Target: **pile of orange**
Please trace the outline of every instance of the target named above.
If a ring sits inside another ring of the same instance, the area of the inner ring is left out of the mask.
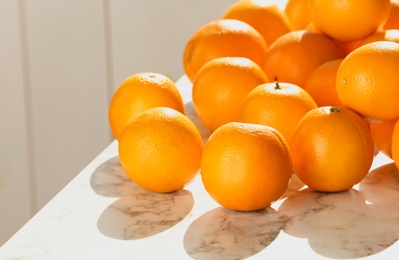
[[[193,107],[199,119],[212,133],[208,140],[202,140],[196,125],[185,115],[184,103],[173,82],[159,74],[139,73],[125,80],[115,93],[108,111],[111,130],[118,142],[121,164],[128,175],[143,188],[157,192],[169,192],[183,188],[199,173],[203,184],[210,196],[223,206],[235,210],[258,210],[269,206],[283,195],[294,173],[309,187],[322,192],[336,192],[349,189],[362,180],[368,173],[377,149],[392,159],[399,166],[399,34],[399,2],[395,0],[288,0],[284,10],[269,0],[240,0],[226,9],[220,18],[200,26],[187,40],[182,55],[182,65],[192,85]]]

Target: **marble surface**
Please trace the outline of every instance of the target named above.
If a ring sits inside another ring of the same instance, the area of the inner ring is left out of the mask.
[[[266,209],[254,212],[238,212],[223,208],[211,199],[202,186],[200,175],[183,190],[165,194],[152,193],[142,189],[128,178],[121,167],[117,154],[117,143],[114,141],[61,191],[35,216],[0,248],[0,259],[299,259],[380,259],[397,259],[399,253],[399,204],[399,173],[391,160],[381,154],[377,154],[370,172],[362,182],[348,191],[337,193],[321,193],[310,190],[294,175],[287,191],[281,199]],[[201,124],[193,111],[190,96],[190,87],[186,78],[182,78],[177,84],[185,98],[187,113],[198,126],[205,141],[210,133]]]

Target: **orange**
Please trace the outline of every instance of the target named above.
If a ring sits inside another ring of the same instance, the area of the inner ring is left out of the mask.
[[[399,29],[387,29],[389,30],[384,30],[378,31],[375,33],[365,38],[361,43],[361,45],[365,45],[372,42],[381,41],[390,41],[399,43]]]
[[[392,121],[399,118],[399,108],[398,104],[399,96],[399,43],[384,41],[367,44],[358,48],[350,53],[342,62],[338,70],[336,85],[338,95],[341,101],[344,105],[371,120],[388,121]]]
[[[305,30],[301,30],[288,33],[280,37],[270,46],[265,58],[265,61],[262,67],[269,79],[273,79],[277,78],[279,82],[288,82],[303,87],[306,79],[314,69],[323,63],[330,60],[342,58],[344,57],[344,53],[332,40],[320,33]]]
[[[229,7],[221,18],[226,19],[235,19],[240,20],[247,23],[256,29],[263,37],[269,46],[275,39],[291,30],[289,21],[285,13],[274,3],[269,0],[243,0],[237,2]]]
[[[196,113],[205,126],[212,131],[224,124],[233,121],[237,121],[241,110],[241,107],[247,94],[255,87],[268,81],[268,79],[260,67],[254,62],[246,58],[232,57],[225,57],[211,60],[200,70],[193,83],[192,95],[194,108]]]
[[[186,44],[183,55],[183,62],[185,73],[192,83],[197,73],[205,63],[215,58],[222,57],[245,57],[250,59],[259,65],[263,63],[266,51],[267,51],[267,45],[261,34],[255,29],[247,23],[233,19],[220,19],[206,24],[199,28],[191,37]]]
[[[315,69],[309,76],[305,82],[303,88],[311,95],[318,106],[344,106],[338,97],[336,89],[336,77],[338,69],[343,59],[336,59],[324,63]]]
[[[311,19],[315,25],[319,30],[333,39],[345,42],[359,40],[373,33],[385,22],[388,17],[391,6],[390,0],[317,0],[309,0],[309,7],[311,14]]]
[[[383,25],[382,28],[386,30],[391,29],[399,29],[399,1],[397,0],[391,0],[391,4],[392,4],[390,12],[386,21]]]
[[[361,40],[357,40],[345,42],[340,41],[336,40],[333,41],[344,51],[345,55],[349,54],[351,52],[356,49],[356,48],[360,46],[360,45],[363,40],[362,38]]]
[[[394,129],[392,136],[392,157],[397,168],[399,169],[399,120],[395,122]]]
[[[316,103],[310,95],[303,89],[296,85],[289,83],[275,82],[273,83],[267,83],[260,85],[251,91],[247,96],[242,107],[239,120],[242,122],[266,125],[274,128],[282,134],[288,143],[289,143],[298,122],[307,112],[317,107]]]
[[[292,175],[292,166],[291,159],[287,143],[278,131],[270,127],[256,124],[249,124],[245,123],[231,122],[222,126],[212,133],[205,145],[201,162],[201,171],[202,181],[206,190],[214,200],[224,207],[235,210],[246,211],[259,210],[270,206],[271,203],[279,199],[287,189],[289,181]]]
[[[374,122],[369,122],[371,134],[375,145],[378,150],[390,158],[392,158],[392,153],[391,149],[392,143],[392,138],[395,122],[396,121],[391,121],[393,122],[378,122],[380,123]]]
[[[367,174],[372,164],[374,153],[374,146],[367,122],[354,112],[348,109],[328,106],[324,106],[313,110],[307,113],[299,123],[293,137],[290,145],[294,170],[298,177],[309,187],[315,190],[326,192],[336,192],[350,189],[354,185],[360,182]]]
[[[134,116],[144,110],[149,108],[163,106],[173,108],[185,114],[185,107],[181,96],[177,88],[172,80],[165,76],[157,73],[137,73],[124,80],[113,95],[110,104],[108,114],[109,122],[111,130],[115,139],[119,139],[120,133],[127,122]]]
[[[192,121],[187,117],[181,113],[173,109],[164,107],[156,107],[144,111],[133,118],[125,127],[122,131],[118,144],[118,149],[121,165],[128,176],[141,187],[154,192],[171,192],[181,189],[193,180],[199,171],[201,158],[203,150],[203,144],[200,133]]]
[[[293,30],[301,30],[306,29],[309,24],[310,22],[311,24],[310,11],[308,5],[308,0],[288,0],[286,5],[285,10],[284,10],[291,24],[292,31]]]

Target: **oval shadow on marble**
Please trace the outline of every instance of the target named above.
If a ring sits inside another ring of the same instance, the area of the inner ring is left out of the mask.
[[[258,211],[249,212],[233,211],[222,207],[218,207],[208,212],[192,222],[186,231],[184,238],[184,247],[188,255],[195,259],[243,259],[256,254],[263,250],[276,239],[284,224],[284,221],[279,214],[274,209],[270,208]]]
[[[296,237],[307,238],[309,244],[313,251],[323,256],[337,259],[360,258],[376,254],[389,247],[398,240],[397,234],[398,226],[384,215],[379,209],[367,203],[364,194],[356,190],[352,189],[347,191],[335,193],[324,193],[311,190],[307,188],[299,192],[288,197],[279,208],[279,212],[287,218],[288,220],[283,230],[288,234]]]
[[[100,216],[97,222],[97,226],[100,232],[107,236],[117,239],[124,240],[131,240],[140,239],[152,236],[172,228],[186,217],[192,209],[194,204],[194,200],[191,192],[183,189],[178,191],[170,193],[154,193],[144,190],[138,191],[133,195],[120,198],[105,209]]]

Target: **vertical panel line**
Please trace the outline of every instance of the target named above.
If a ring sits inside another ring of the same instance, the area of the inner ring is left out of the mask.
[[[29,56],[28,33],[27,18],[26,5],[25,0],[18,0],[18,9],[20,33],[21,48],[22,70],[23,80],[22,78],[24,93],[24,101],[25,105],[27,145],[29,176],[28,175],[30,188],[29,194],[30,194],[31,215],[33,216],[38,210],[37,178],[36,164],[35,153],[34,129],[33,118],[32,89],[31,84],[30,61]]]

